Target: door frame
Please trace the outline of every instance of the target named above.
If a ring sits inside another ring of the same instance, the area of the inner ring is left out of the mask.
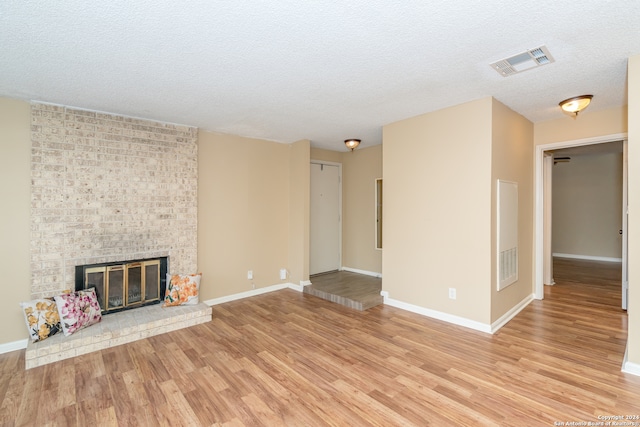
[[[315,159],[311,159],[310,164],[326,165],[330,166],[334,166],[338,167],[338,176],[339,180],[338,189],[338,207],[339,215],[338,238],[338,270],[342,270],[342,237],[343,217],[342,188],[343,184],[342,177],[342,163],[320,160]],[[309,266],[311,262],[309,259]],[[311,224],[308,225],[311,227]]]
[[[534,229],[534,298],[540,300],[544,298],[544,233],[544,180],[544,155],[546,151],[558,149],[575,147],[609,142],[623,140],[628,140],[628,133],[618,133],[596,137],[564,141],[538,145],[534,147],[535,168],[534,171],[535,186],[534,217],[535,218]],[[626,237],[627,232],[623,229],[623,241]]]
[[[623,199],[622,222],[622,309],[627,311],[628,305],[628,224],[628,138],[623,139]]]

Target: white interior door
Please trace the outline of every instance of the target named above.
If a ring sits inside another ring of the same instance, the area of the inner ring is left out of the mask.
[[[311,163],[310,192],[310,263],[309,267],[311,275],[339,269],[340,265],[341,212],[340,169],[339,165],[322,163]]]
[[[627,156],[628,142],[625,138],[623,142],[623,193],[622,197],[623,201],[622,212],[622,309],[627,310],[628,298],[628,233],[627,235],[628,227],[628,179],[628,163]]]

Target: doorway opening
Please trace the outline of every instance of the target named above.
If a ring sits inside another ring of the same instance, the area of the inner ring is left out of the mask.
[[[551,215],[548,179],[549,169],[553,167],[553,153],[564,149],[585,150],[601,150],[605,143],[610,143],[614,141],[622,141],[624,147],[623,156],[623,202],[622,210],[623,214],[622,237],[622,306],[626,310],[626,294],[628,287],[626,255],[627,242],[626,221],[626,146],[627,134],[616,134],[601,137],[569,141],[540,145],[535,148],[535,230],[535,268],[534,278],[536,299],[544,299],[545,278],[549,282],[549,271],[552,267],[553,259],[550,242],[551,234]],[[566,152],[562,152],[561,157],[567,157]]]

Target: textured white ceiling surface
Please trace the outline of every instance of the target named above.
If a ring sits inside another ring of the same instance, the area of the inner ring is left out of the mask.
[[[355,0],[350,2],[281,0],[268,2],[260,0],[222,1],[201,0],[184,2],[163,0],[90,2],[83,0],[3,0],[0,4],[0,96],[47,102],[199,127],[206,130],[289,143],[310,138],[313,146],[344,151],[345,138],[360,138],[364,147],[381,143],[383,125],[406,118],[491,95],[533,122],[563,117],[557,102],[574,95],[594,94],[593,103],[577,120],[589,120],[588,112],[625,105],[627,57],[640,54],[640,1],[636,0],[466,0]],[[556,62],[503,78],[488,64],[545,44]]]

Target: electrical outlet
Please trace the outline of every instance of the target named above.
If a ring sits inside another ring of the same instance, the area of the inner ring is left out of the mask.
[[[456,288],[449,288],[449,298],[455,300],[456,298]]]
[[[287,276],[287,270],[283,268],[284,269],[280,269],[280,280],[286,280]]]
[[[247,279],[249,280],[253,280],[253,272],[252,270],[248,270],[247,275]]]

